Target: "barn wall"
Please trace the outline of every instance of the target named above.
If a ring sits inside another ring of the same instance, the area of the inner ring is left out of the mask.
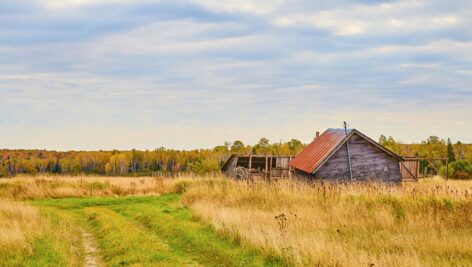
[[[238,159],[238,157],[234,156],[233,156],[229,159],[230,161],[225,170],[223,170],[223,173],[228,176],[232,177],[236,177],[237,173],[236,167]]]
[[[323,164],[321,168],[316,172],[315,177],[318,178],[333,180],[346,180],[350,179],[349,168],[347,149],[346,145],[343,145],[330,157],[328,161]]]
[[[297,169],[293,169],[292,172],[292,178],[296,179],[305,180],[312,180],[316,177],[312,174],[310,174],[303,171]]]
[[[386,182],[397,183],[401,182],[399,161],[358,135],[354,134],[349,140],[349,146],[352,170],[353,180],[360,181],[367,181],[372,180]],[[315,176],[321,178],[339,180],[348,180],[350,179],[347,149],[346,143],[316,172]]]

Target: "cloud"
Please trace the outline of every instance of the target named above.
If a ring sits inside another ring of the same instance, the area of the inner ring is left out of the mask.
[[[0,127],[12,130],[0,132],[0,147],[24,147],[33,146],[65,149],[130,147],[149,148],[163,146],[183,148],[213,146],[239,137],[246,142],[256,142],[259,137],[267,136],[274,141],[296,137],[308,142],[314,130],[338,126],[343,120],[375,137],[382,131],[406,141],[417,141],[433,132],[472,142],[465,133],[470,132],[471,119],[465,115],[471,113],[472,87],[472,24],[469,15],[472,5],[466,1],[447,4],[441,1],[335,1],[331,2],[295,1],[180,1],[22,1],[0,5]],[[35,133],[28,139],[26,133]]]

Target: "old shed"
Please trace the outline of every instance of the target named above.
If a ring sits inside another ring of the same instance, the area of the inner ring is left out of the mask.
[[[337,181],[375,181],[393,183],[400,183],[402,179],[400,171],[400,164],[403,160],[401,157],[382,146],[357,130],[353,129],[328,129],[311,143],[290,162],[290,166],[294,169],[294,176],[312,179],[323,179]]]
[[[290,176],[290,168],[289,163],[292,157],[292,156],[257,155],[248,155],[232,154],[222,168],[222,172],[227,176],[239,179],[266,179],[288,177]]]

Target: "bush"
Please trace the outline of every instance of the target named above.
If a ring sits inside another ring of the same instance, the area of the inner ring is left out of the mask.
[[[201,175],[210,173],[215,172],[220,170],[220,167],[217,161],[210,159],[201,159],[191,165],[191,171],[193,172]]]
[[[453,179],[471,179],[472,177],[472,164],[470,161],[466,160],[459,160],[451,163],[450,162],[448,176]],[[445,174],[445,166],[441,166],[441,173]]]

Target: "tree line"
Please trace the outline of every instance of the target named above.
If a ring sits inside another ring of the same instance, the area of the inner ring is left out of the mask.
[[[217,173],[229,156],[234,153],[241,154],[296,155],[307,145],[296,139],[292,139],[287,142],[276,142],[272,143],[266,138],[261,138],[256,145],[246,145],[241,141],[227,142],[211,149],[179,150],[160,148],[154,150],[104,151],[69,151],[65,152],[42,150],[12,150],[6,149],[0,150],[0,177],[9,177],[21,174],[42,174],[46,173],[68,175],[88,174],[117,176],[128,175],[170,175],[183,172],[199,174]],[[394,138],[381,135],[379,139],[380,144],[402,156],[414,156],[428,158],[448,158],[450,163],[449,177],[462,178],[472,178],[472,144],[464,144],[458,141],[453,145],[450,140],[444,140],[432,135],[419,144],[404,144],[395,140]],[[421,161],[420,173],[428,175],[437,174],[445,174],[445,162],[433,162]]]
[[[457,141],[454,145],[448,137],[447,141],[436,136],[431,136],[417,144],[404,144],[395,140],[394,138],[381,135],[379,139],[379,143],[390,150],[402,156],[412,156],[422,158],[440,158],[447,159],[449,164],[448,173],[448,177],[462,179],[472,179],[472,144],[465,144],[459,141]],[[423,175],[434,175],[439,174],[444,176],[446,172],[446,160],[440,160],[430,161],[428,160],[420,160],[420,173]]]
[[[112,175],[135,175],[172,174],[184,172],[190,172],[203,175],[204,174],[219,172],[226,159],[233,153],[250,154],[295,155],[305,147],[299,140],[293,139],[287,142],[280,142],[270,143],[267,138],[261,138],[257,145],[246,145],[241,141],[227,142],[212,149],[180,150],[162,148],[142,151],[133,149],[129,151],[69,151],[65,152],[41,150],[10,150],[6,149],[0,150],[0,177],[9,177],[21,174],[41,174],[45,173],[73,175],[84,174]]]

